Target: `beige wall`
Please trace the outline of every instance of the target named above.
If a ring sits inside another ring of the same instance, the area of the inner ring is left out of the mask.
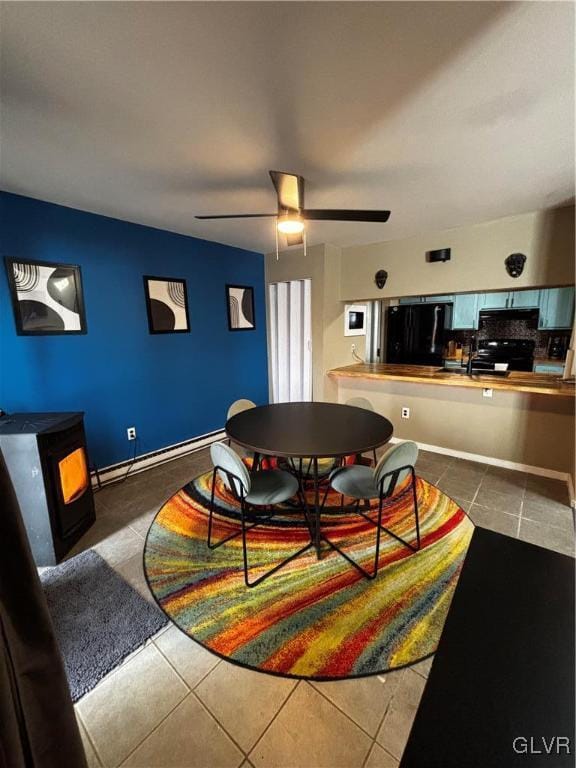
[[[543,211],[505,218],[476,225],[423,234],[406,240],[382,242],[368,245],[349,247],[342,249],[341,299],[351,300],[487,290],[569,285],[574,284],[574,207],[566,207],[554,210]],[[523,252],[527,257],[523,274],[515,279],[508,276],[504,266],[504,259],[513,252]],[[425,257],[426,251],[446,247],[452,248],[451,261],[444,263],[427,263]],[[376,289],[374,275],[378,269],[385,269],[389,276],[384,290]]]
[[[356,354],[363,360],[365,356],[365,336],[344,336],[344,310],[345,304],[339,300],[341,285],[341,249],[331,245],[327,245],[325,250],[324,342],[322,366],[324,373],[336,367],[356,362],[353,357],[351,348],[353,343],[356,348]],[[336,381],[325,376],[323,400],[336,401],[337,397],[337,390]]]
[[[363,359],[365,350],[365,337],[344,337],[344,303],[339,300],[341,271],[340,264],[341,250],[332,245],[322,245],[309,248],[305,258],[302,248],[281,252],[278,261],[275,254],[266,255],[265,263],[266,283],[308,278],[312,279],[312,345],[313,367],[313,400],[335,400],[337,396],[337,387],[325,374],[328,370],[341,365],[352,364],[354,360],[351,351],[352,342],[356,345],[357,352]]]
[[[574,404],[573,399],[493,390],[493,399],[483,398],[481,389],[469,389],[413,383],[354,379],[339,379],[338,402],[346,402],[350,397],[365,396],[379,413],[393,421],[395,437],[536,467],[573,473],[574,461]],[[410,419],[401,419],[401,409],[404,405],[410,407]]]

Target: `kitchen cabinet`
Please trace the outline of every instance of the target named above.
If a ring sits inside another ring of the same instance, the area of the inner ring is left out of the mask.
[[[536,363],[533,369],[535,373],[553,374],[562,375],[564,371],[564,363],[559,362],[558,364],[546,363]]]
[[[529,309],[539,309],[539,330],[571,329],[572,325],[575,293],[574,287],[549,289],[491,292],[475,294],[464,294],[404,297],[399,299],[399,304],[442,303],[453,303],[452,323],[449,323],[449,313],[447,313],[447,327],[456,330],[478,329],[479,312],[484,310]]]
[[[452,330],[467,329],[478,329],[478,324],[479,304],[480,294],[458,294],[453,297],[453,307]]]
[[[510,292],[493,292],[480,294],[479,295],[478,311],[493,309],[505,309],[509,307],[510,296]]]
[[[516,291],[510,292],[508,308],[539,308],[540,296],[541,292],[538,290],[524,290],[522,291]]]
[[[498,309],[507,309],[538,308],[541,294],[540,290],[524,290],[520,291],[496,292],[480,294],[479,311],[483,310]]]
[[[570,329],[572,326],[574,310],[574,299],[575,291],[574,287],[559,288],[549,289],[541,291],[539,322],[538,328],[542,330],[553,329]]]
[[[404,305],[408,304],[429,303],[448,303],[452,302],[454,298],[453,295],[436,295],[432,296],[425,296],[403,297],[399,299],[399,304]]]
[[[426,296],[422,297],[422,301],[426,303],[448,303],[453,301],[454,299],[453,295],[436,295],[434,296]]]

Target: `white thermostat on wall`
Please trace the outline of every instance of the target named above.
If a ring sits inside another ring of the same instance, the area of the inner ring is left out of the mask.
[[[357,336],[366,335],[366,322],[367,306],[364,304],[352,304],[348,305],[345,305],[345,314],[344,312],[345,325],[344,334],[347,336]]]

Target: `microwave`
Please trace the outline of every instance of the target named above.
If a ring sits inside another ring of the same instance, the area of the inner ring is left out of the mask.
[[[344,330],[344,336],[357,336],[366,335],[366,326],[367,306],[364,304],[353,304],[349,305],[345,305],[344,320],[345,325]]]

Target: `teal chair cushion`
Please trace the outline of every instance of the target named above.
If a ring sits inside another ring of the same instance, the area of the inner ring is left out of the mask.
[[[246,501],[251,504],[262,506],[279,504],[295,496],[298,490],[298,482],[296,478],[288,472],[280,470],[264,470],[252,474],[250,492],[246,497]]]
[[[249,504],[266,506],[281,503],[295,496],[299,486],[296,478],[288,472],[277,470],[258,471],[250,474],[245,465],[233,449],[223,443],[213,443],[210,449],[211,457],[214,465],[223,468],[218,472],[226,487],[230,489],[228,476],[224,470],[231,473],[237,479],[233,479],[234,489],[238,496],[243,494],[245,499]]]
[[[413,442],[408,441],[396,444],[389,448],[379,461],[375,468],[358,465],[349,466],[334,470],[330,477],[331,487],[338,492],[357,499],[369,499],[378,497],[380,493],[380,481],[385,477],[382,487],[385,496],[390,490],[390,486],[393,480],[393,474],[389,474],[402,467],[413,467],[417,459],[418,453],[418,446]],[[399,474],[397,485],[401,484],[411,472],[408,468]]]
[[[379,497],[379,490],[375,481],[373,468],[362,465],[351,465],[334,470],[330,477],[331,486],[337,492],[358,499],[369,499]]]

